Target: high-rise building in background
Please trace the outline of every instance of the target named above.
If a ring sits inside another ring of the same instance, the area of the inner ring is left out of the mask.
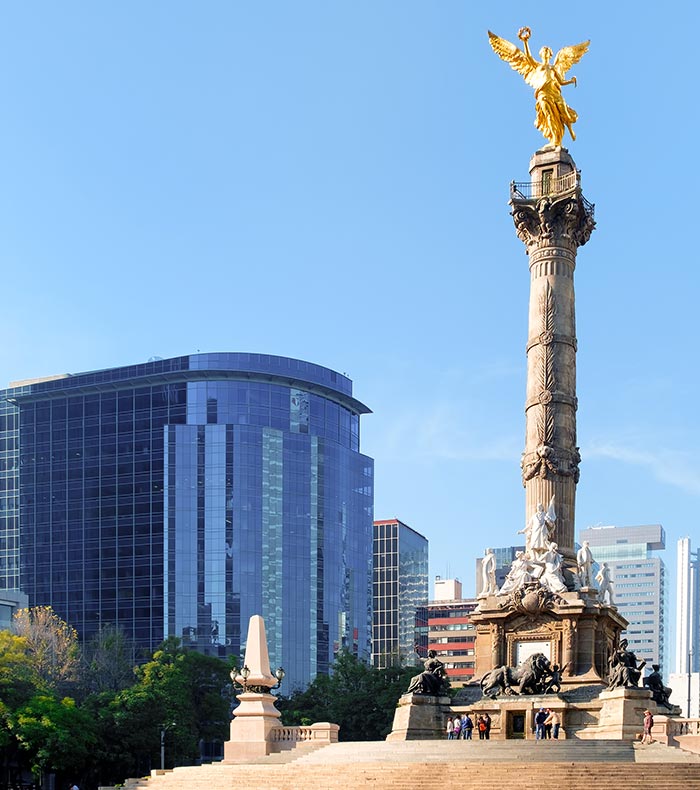
[[[289,690],[326,671],[342,647],[369,661],[371,647],[373,460],[360,453],[360,416],[370,411],[352,395],[352,382],[342,374],[308,362],[263,354],[222,353],[193,355],[130,366],[18,383],[0,393],[0,546],[0,589],[24,589],[31,605],[49,604],[87,640],[106,622],[123,627],[141,648],[152,651],[166,636],[180,636],[189,647],[221,656],[242,654],[249,616],[260,613],[265,619],[272,664],[286,667]]]
[[[669,677],[668,684],[673,690],[672,701],[681,707],[683,714],[689,717],[700,718],[700,552],[692,550],[690,538],[686,537],[679,540],[677,544],[675,658],[672,672]]]
[[[462,583],[457,579],[442,579],[436,576],[434,598],[428,605],[428,649],[435,650],[439,658],[445,665],[447,674],[452,685],[456,687],[462,686],[473,680],[475,668],[475,648],[476,630],[471,621],[471,614],[477,606],[476,599],[463,599],[462,594]]]
[[[677,572],[675,654],[674,673],[683,674],[700,671],[700,580],[699,576],[700,562],[699,552],[691,549],[690,537],[679,539],[677,546]]]
[[[418,661],[417,650],[424,656],[427,645],[427,623],[425,619],[426,606],[428,602],[428,542],[425,537],[397,519],[374,521],[373,576],[373,607],[374,611],[372,653],[374,666],[380,668],[396,664],[404,666],[414,664]]]
[[[668,596],[666,569],[662,558],[653,553],[665,550],[665,535],[662,525],[653,525],[620,527],[612,526],[591,527],[580,531],[580,542],[588,541],[593,557],[599,567],[604,561],[610,567],[614,601],[621,615],[630,623],[623,635],[639,660],[646,660],[649,669],[654,664],[659,664],[664,674],[668,674],[668,658],[666,651]]]
[[[19,591],[7,590],[0,590],[0,630],[10,629],[14,613],[19,609],[26,607],[28,604],[28,597]]]
[[[518,551],[525,551],[525,545],[515,546],[496,548],[493,549],[496,565],[496,583],[499,589],[502,585],[511,568],[511,565]],[[476,573],[475,577],[476,585],[476,597],[480,594],[483,588],[482,565],[483,557],[476,558]]]

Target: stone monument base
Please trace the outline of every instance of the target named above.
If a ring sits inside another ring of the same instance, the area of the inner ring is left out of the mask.
[[[279,727],[280,712],[274,706],[275,698],[272,694],[266,693],[245,692],[238,695],[239,705],[234,712],[234,717],[230,726],[230,740],[224,744],[224,763],[239,762],[270,754],[274,749],[272,742],[272,731]]]
[[[437,739],[445,737],[447,717],[451,714],[450,697],[442,697],[405,693],[400,697],[396,710],[391,733],[387,736],[386,741],[399,740]]]
[[[654,733],[665,733],[680,714],[678,706],[668,708],[653,701],[651,692],[645,688],[620,688],[608,691],[601,685],[597,687],[587,686],[558,694],[533,695],[505,694],[493,698],[481,696],[479,687],[466,687],[454,698],[450,709],[453,714],[469,713],[475,722],[480,714],[488,713],[491,719],[490,738],[494,740],[518,739],[535,740],[535,717],[540,708],[551,709],[559,714],[561,721],[559,739],[606,740],[636,740],[643,730],[644,711],[649,708],[655,719]],[[654,738],[668,743],[669,739],[659,734]]]
[[[596,591],[588,588],[555,595],[533,582],[506,596],[490,596],[480,601],[478,609],[470,616],[477,629],[475,677],[482,677],[492,669],[503,666],[516,667],[526,656],[536,652],[544,653],[552,665],[557,664],[562,670],[561,691],[569,691],[584,686],[602,687],[608,670],[609,651],[619,640],[619,633],[628,625],[615,608],[600,602]]]
[[[567,702],[558,695],[549,694],[547,695],[507,695],[493,699],[486,697],[468,707],[452,706],[456,713],[469,712],[475,725],[479,715],[488,713],[491,719],[490,739],[495,740],[535,740],[535,716],[541,708],[548,708],[559,713],[562,723],[566,720]],[[563,725],[558,732],[558,739],[563,740],[570,736]],[[478,737],[478,732],[474,729],[474,738]]]
[[[676,707],[669,709],[654,702],[648,689],[638,688],[620,688],[602,691],[597,698],[597,721],[576,731],[576,737],[582,739],[607,739],[636,740],[643,730],[644,713],[648,708],[654,717],[667,717],[680,714],[680,710]]]

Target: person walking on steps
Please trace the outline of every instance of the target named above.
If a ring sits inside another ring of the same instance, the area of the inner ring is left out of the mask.
[[[649,744],[653,743],[652,733],[652,729],[654,725],[653,715],[650,710],[645,710],[644,714],[642,744]]]
[[[454,739],[454,727],[452,718],[448,717],[447,721],[446,728],[447,739],[450,740]]]
[[[538,712],[535,717],[535,725],[536,729],[535,734],[536,740],[543,740],[545,736],[545,731],[544,726],[547,714],[544,708],[540,708]]]
[[[485,738],[486,726],[483,715],[479,715],[477,722],[477,728],[479,732],[479,739],[484,740]]]
[[[483,719],[484,717],[485,728],[484,737],[485,741],[490,739],[491,719],[489,713],[485,713]]]
[[[464,713],[462,720],[462,728],[463,738],[466,740],[472,740],[472,734],[474,725],[472,720],[468,713]]]
[[[461,719],[459,716],[455,716],[453,720],[453,731],[454,739],[460,740],[461,730]]]
[[[551,731],[551,737],[558,740],[561,722],[561,717],[557,711],[549,709],[549,713],[545,722],[545,730],[547,733],[547,727],[549,727]]]

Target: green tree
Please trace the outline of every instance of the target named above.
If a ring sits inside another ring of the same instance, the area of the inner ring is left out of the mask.
[[[98,632],[84,647],[82,653],[83,669],[82,667],[83,683],[87,691],[93,693],[101,693],[107,691],[117,692],[134,684],[135,680],[134,669],[136,651],[134,643],[121,627],[110,624],[102,625]]]
[[[21,760],[18,742],[13,731],[13,715],[17,709],[28,702],[40,689],[40,679],[32,663],[27,647],[26,639],[3,629],[0,633],[0,757],[2,769],[2,777],[9,777],[10,767],[18,764]]]
[[[384,669],[376,669],[365,664],[346,651],[340,653],[333,666],[331,676],[319,675],[306,690],[294,693],[288,698],[280,698],[278,703],[284,725],[306,724],[316,721],[329,721],[340,725],[339,739],[346,741],[381,740],[390,732],[397,701],[408,686],[411,677],[421,670],[414,667],[403,668],[395,666]]]
[[[28,651],[26,639],[16,635],[6,630],[0,630],[0,701],[9,708],[14,709],[23,703],[35,693],[41,682]]]
[[[135,670],[136,683],[118,693],[106,692],[91,696],[86,702],[96,719],[100,743],[99,747],[100,783],[122,781],[128,777],[141,775],[160,765],[160,746],[161,730],[165,730],[165,753],[167,766],[194,763],[199,758],[199,739],[226,739],[230,720],[229,667],[224,661],[182,648],[178,639],[172,638],[162,644],[150,661]]]
[[[13,619],[13,631],[26,640],[26,646],[35,669],[47,687],[63,693],[74,688],[79,679],[80,671],[80,653],[77,632],[57,615],[50,606],[41,606],[21,609],[16,612]]]
[[[74,700],[70,698],[58,699],[54,696],[38,694],[34,696],[10,715],[10,727],[22,751],[26,753],[31,770],[37,776],[41,776],[46,770],[68,773],[75,776],[81,775],[95,745],[95,733],[92,720],[87,712],[78,708]]]

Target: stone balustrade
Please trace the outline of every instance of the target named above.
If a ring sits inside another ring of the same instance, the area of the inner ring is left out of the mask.
[[[700,719],[696,718],[668,718],[665,722],[661,722],[666,725],[666,731],[669,736],[674,737],[680,735],[700,735]]]
[[[270,742],[275,745],[273,750],[278,751],[294,748],[301,743],[311,743],[319,745],[334,743],[338,742],[339,725],[327,722],[319,722],[306,726],[290,726],[286,727],[280,726],[272,729],[269,736]]]

